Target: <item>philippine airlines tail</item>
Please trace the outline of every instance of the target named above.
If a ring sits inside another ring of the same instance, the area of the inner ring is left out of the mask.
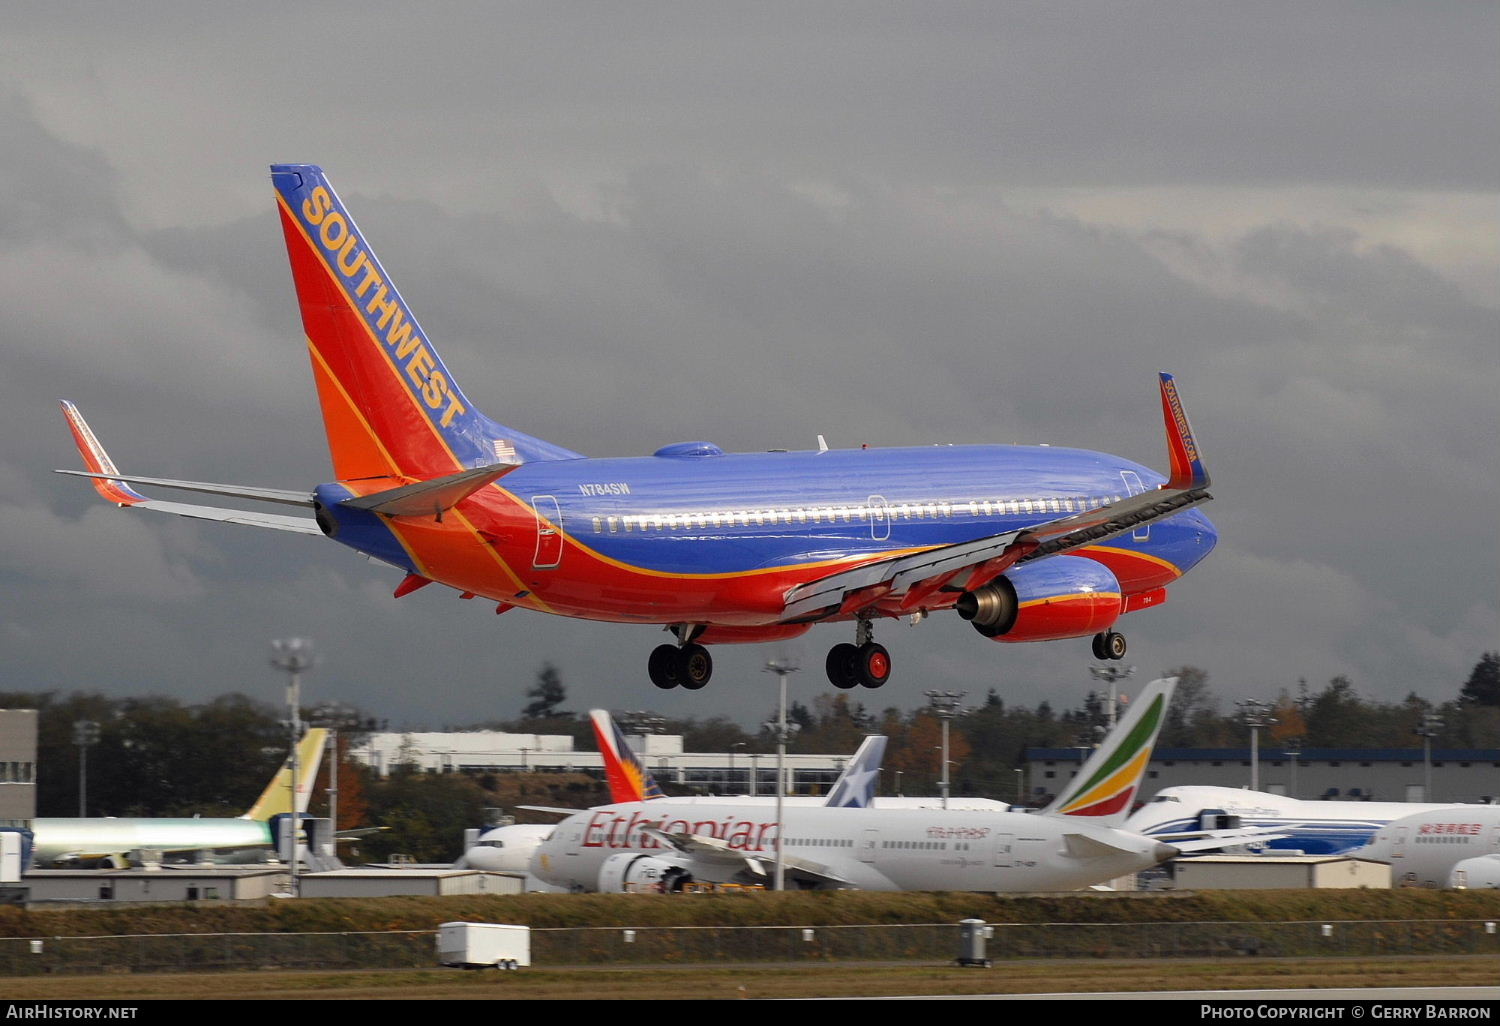
[[[329,733],[326,728],[312,728],[307,731],[297,746],[296,814],[307,812],[313,784],[318,773]],[[267,821],[276,816],[291,813],[291,787],[292,761],[290,756],[248,812],[240,818]]]
[[[1137,795],[1178,678],[1156,679],[1145,687],[1126,713],[1069,783],[1040,814],[1053,816],[1084,817],[1102,825],[1116,827],[1123,824]]]
[[[643,763],[630,747],[624,735],[615,724],[607,710],[593,709],[590,714],[596,740],[604,762],[611,803],[635,802],[664,797],[664,793],[644,767]]]
[[[336,476],[341,480],[378,477],[404,477],[423,480],[492,464],[575,458],[580,455],[501,425],[480,414],[460,389],[319,167],[302,164],[271,165],[281,220]]]
[[[666,797],[606,710],[593,709],[590,714],[596,740],[604,762],[611,803],[636,802]],[[887,740],[883,735],[867,736],[831,788],[824,803],[828,807],[847,807],[864,808],[872,806]]]

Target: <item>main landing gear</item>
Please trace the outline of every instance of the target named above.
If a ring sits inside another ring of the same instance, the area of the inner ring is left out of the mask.
[[[680,686],[687,690],[699,690],[707,684],[712,674],[712,658],[707,648],[694,642],[680,645],[664,644],[653,650],[648,660],[648,673],[653,684],[660,689],[672,689]]]
[[[856,644],[843,643],[836,645],[829,651],[826,662],[827,677],[835,687],[845,690],[860,686],[873,689],[883,686],[890,677],[892,666],[888,650],[873,640],[873,630],[869,619],[862,618],[857,621]]]
[[[1127,644],[1124,635],[1113,631],[1099,633],[1093,636],[1092,642],[1093,656],[1099,660],[1119,660],[1124,658],[1127,650]]]

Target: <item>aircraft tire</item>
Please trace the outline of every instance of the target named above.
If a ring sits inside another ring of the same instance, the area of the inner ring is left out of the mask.
[[[874,689],[882,687],[890,677],[892,667],[889,653],[885,647],[871,640],[857,649],[857,662],[856,667],[858,683],[867,688]]]
[[[858,673],[860,658],[860,649],[851,643],[840,643],[830,648],[826,662],[826,670],[829,681],[837,688],[844,690],[852,689],[860,684]]]
[[[689,690],[698,690],[704,687],[711,677],[713,668],[712,658],[707,648],[697,644],[688,644],[675,652],[676,664],[676,679],[683,688]]]
[[[1125,636],[1120,633],[1111,631],[1106,634],[1102,647],[1110,660],[1122,660],[1127,653],[1127,644]]]
[[[1105,646],[1105,641],[1106,635],[1103,631],[1095,634],[1092,639],[1092,652],[1095,659],[1102,661],[1107,660],[1109,656]]]
[[[677,687],[681,682],[678,676],[678,649],[669,643],[659,646],[652,651],[648,661],[648,674],[653,684],[660,689],[667,690]]]

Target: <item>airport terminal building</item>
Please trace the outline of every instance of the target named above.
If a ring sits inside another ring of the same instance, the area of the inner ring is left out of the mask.
[[[577,751],[572,736],[523,734],[488,731],[457,732],[391,732],[371,734],[363,744],[350,750],[350,756],[385,777],[397,765],[411,765],[427,772],[511,772],[584,773],[603,779],[603,757],[596,751]],[[717,794],[775,794],[776,755],[759,753],[685,753],[682,735],[629,735],[628,742],[657,782]],[[805,795],[826,793],[853,755],[849,754],[787,754],[788,793]]]
[[[1305,799],[1396,801],[1480,802],[1500,798],[1500,749],[1434,749],[1428,766],[1420,749],[1305,749],[1293,757],[1280,748],[1262,748],[1258,755],[1259,790]],[[376,733],[350,755],[384,775],[397,765],[414,765],[427,772],[579,772],[603,778],[602,756],[594,751],[578,751],[570,736],[477,732]],[[630,735],[629,742],[658,782],[715,794],[773,794],[776,780],[774,754],[685,753],[681,735]],[[1157,748],[1149,767],[1141,798],[1168,786],[1205,785],[1250,788],[1253,761],[1250,748]],[[1032,805],[1057,792],[1093,750],[1086,748],[1028,748],[1025,786]],[[851,754],[788,754],[789,794],[822,794],[835,781]],[[1014,792],[985,796],[1012,800]],[[1429,776],[1432,798],[1426,797]]]

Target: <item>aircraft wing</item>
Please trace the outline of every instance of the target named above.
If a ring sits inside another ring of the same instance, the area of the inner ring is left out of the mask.
[[[101,497],[119,506],[154,510],[191,518],[241,524],[311,535],[322,535],[312,517],[299,517],[164,501],[152,499],[130,487],[130,483],[151,484],[217,495],[312,507],[313,494],[253,487],[122,475],[74,404],[63,399],[61,406],[87,471],[60,470],[59,473],[88,477]]]
[[[539,812],[549,814],[553,814],[566,817],[576,815],[584,810],[576,808],[567,808],[543,806],[523,805],[519,805],[515,808],[522,810]]]
[[[695,875],[707,879],[723,879],[741,872],[759,880],[774,874],[774,856],[747,853],[730,847],[721,839],[686,833],[668,833],[655,827],[645,826],[641,832],[677,852],[684,867]],[[783,853],[783,871],[789,877],[811,883],[849,886],[849,881],[833,872],[827,867],[806,859]]]
[[[1234,830],[1203,831],[1191,836],[1182,834],[1166,835],[1150,835],[1155,839],[1167,844],[1183,853],[1191,853],[1216,850],[1220,848],[1249,844],[1264,843],[1292,836],[1284,828],[1272,829],[1256,829],[1247,828]]]
[[[786,592],[783,622],[807,622],[862,609],[889,595],[903,596],[915,589],[923,594],[962,575],[976,587],[1014,565],[1101,542],[1208,501],[1209,480],[1171,374],[1161,373],[1160,384],[1171,473],[1168,481],[1157,489],[1028,528],[879,560],[797,586]]]

